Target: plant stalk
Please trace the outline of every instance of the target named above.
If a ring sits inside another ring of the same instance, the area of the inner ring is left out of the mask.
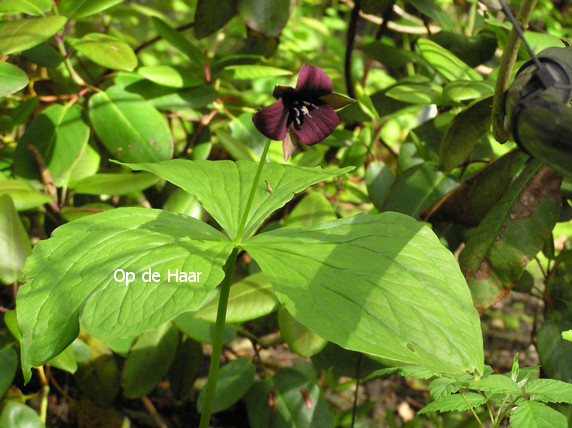
[[[509,139],[511,134],[510,129],[505,128],[505,94],[509,87],[509,80],[518,55],[520,44],[520,39],[517,31],[513,28],[510,33],[505,49],[502,56],[496,83],[493,101],[492,121],[493,125],[493,135],[498,142],[503,143]],[[536,0],[523,0],[516,17],[516,22],[524,32],[536,4]]]
[[[227,260],[224,269],[224,278],[221,285],[221,289],[217,311],[217,316],[215,328],[213,345],[208,377],[205,392],[205,397],[200,422],[200,428],[208,428],[216,391],[222,346],[228,301],[233,272],[239,250],[237,244],[240,242],[253,201],[254,195],[259,182],[262,171],[270,145],[271,140],[267,140],[259,163],[246,207],[236,236],[234,240],[235,247]]]

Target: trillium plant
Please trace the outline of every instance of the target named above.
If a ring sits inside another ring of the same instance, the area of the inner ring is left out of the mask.
[[[341,176],[354,168],[324,169],[266,162],[272,140],[282,140],[286,159],[300,142],[311,146],[327,138],[340,122],[334,109],[352,100],[333,93],[332,80],[319,68],[305,64],[300,71],[296,88],[277,86],[273,93],[278,101],[254,114],[254,126],[268,138],[259,162],[169,160],[151,163],[121,163],[130,170],[150,172],[195,196],[219,226],[220,230],[194,218],[157,209],[119,208],[79,219],[59,227],[49,239],[37,243],[24,268],[26,284],[18,294],[18,322],[21,332],[22,369],[27,380],[32,366],[40,366],[62,352],[74,341],[82,327],[95,337],[110,340],[130,338],[184,316],[191,317],[218,293],[218,305],[208,381],[200,399],[201,427],[207,427],[215,399],[227,307],[236,258],[244,251],[250,255],[271,283],[274,293],[291,317],[317,335],[347,349],[362,352],[390,366],[415,368],[430,376],[440,376],[480,378],[484,372],[482,340],[479,318],[464,278],[455,259],[429,228],[403,213],[362,214],[308,227],[292,226],[265,231],[263,226],[270,215],[308,187]],[[203,272],[199,283],[175,284],[166,281],[166,272]],[[113,280],[116,269],[133,273],[128,287]],[[142,274],[150,269],[161,274],[162,281],[142,281]],[[446,318],[435,317],[435,312],[447,314]]]

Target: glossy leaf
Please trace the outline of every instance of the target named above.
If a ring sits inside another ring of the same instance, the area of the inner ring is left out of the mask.
[[[105,92],[100,92],[89,99],[89,116],[98,137],[113,157],[123,161],[140,162],[150,161],[155,162],[171,158],[173,151],[173,143],[169,128],[165,119],[151,104],[139,95],[127,92],[118,87],[111,87]]]
[[[452,254],[442,246],[432,232],[409,217],[396,213],[386,213],[379,215],[361,215],[316,226],[308,229],[284,228],[261,234],[247,240],[243,245],[270,279],[277,296],[296,320],[321,336],[345,348],[378,356],[394,363],[420,366],[438,373],[459,375],[467,371],[483,373],[483,353],[479,319],[465,282]],[[374,265],[370,261],[372,256],[378,261]]]
[[[130,399],[138,398],[151,392],[167,373],[175,356],[177,348],[177,332],[174,326],[170,323],[166,323],[155,330],[144,333],[139,337],[132,347],[123,367],[122,378],[123,392],[125,397]]]
[[[268,66],[260,65],[232,65],[224,68],[220,74],[223,77],[236,80],[249,80],[270,77],[288,76],[292,74],[290,71]]]
[[[11,180],[8,179],[4,180],[0,180],[0,196],[5,195],[9,195],[12,199],[17,210],[22,211],[35,209],[52,200],[50,196],[41,193],[35,190],[27,183],[21,180]]]
[[[95,63],[109,69],[131,71],[137,66],[138,62],[137,58],[131,47],[124,41],[115,37],[99,33],[89,33],[80,39],[70,38],[67,39],[71,46],[80,53]]]
[[[0,255],[0,282],[8,285],[16,282],[21,276],[22,267],[26,259],[32,250],[29,237],[22,223],[10,195],[2,195],[0,198]]]
[[[22,336],[22,365],[28,380],[30,365],[40,365],[62,351],[78,335],[80,315],[83,325],[91,335],[105,339],[133,336],[156,327],[186,311],[198,309],[211,291],[223,278],[222,267],[230,253],[232,245],[223,235],[204,223],[186,216],[156,210],[137,208],[121,208],[85,217],[62,226],[55,231],[50,239],[37,243],[25,267],[26,285],[20,289],[18,296],[18,321]],[[174,282],[175,278],[167,276],[168,270],[203,272],[197,283]],[[125,280],[116,283],[114,272],[118,269],[134,273],[134,281],[127,286]],[[143,282],[141,275],[149,269],[160,274],[160,282]]]
[[[46,165],[55,184],[59,187],[66,184],[69,174],[81,157],[88,143],[90,132],[88,125],[83,120],[81,107],[77,105],[67,105],[55,104],[42,111],[27,128],[25,133],[19,142],[16,152],[17,157],[14,164],[15,175],[28,179],[40,180],[39,169],[35,158],[28,146],[32,145],[37,149]]]
[[[67,21],[65,17],[59,16],[48,16],[50,17],[4,21],[0,22],[0,54],[5,55],[23,51],[36,46],[51,37],[62,28]]]
[[[107,173],[100,173],[83,179],[79,181],[72,186],[70,186],[76,193],[83,194],[98,195],[102,194],[111,195],[124,195],[144,190],[157,183],[158,179],[155,175],[146,173],[128,174],[123,173],[119,174]]]
[[[78,368],[78,364],[74,352],[73,345],[69,345],[63,352],[51,359],[48,363],[54,367],[72,374],[76,372]]]
[[[29,428],[45,428],[45,425],[38,414],[30,407],[16,401],[9,401],[0,414],[0,426],[3,428],[20,428],[24,427]]]
[[[237,13],[237,0],[224,0],[215,2],[208,0],[198,0],[195,16],[194,25],[194,34],[199,39],[209,36],[224,27],[227,22]]]
[[[51,10],[52,4],[50,0],[0,0],[0,13],[22,13],[37,16],[43,15],[45,13]]]
[[[240,323],[261,317],[273,312],[277,308],[278,302],[270,283],[264,274],[260,273],[256,273],[245,278],[231,286],[226,316],[226,323]],[[217,296],[195,314],[194,318],[208,321],[212,323],[216,322],[218,304],[219,300]]]
[[[443,171],[448,172],[465,162],[469,157],[482,136],[490,130],[492,118],[492,96],[474,103],[454,117],[441,143],[440,150],[440,166]]]
[[[140,75],[153,82],[163,86],[178,88],[184,88],[201,85],[204,81],[192,74],[187,70],[182,69],[167,65],[151,65],[141,67],[137,70]]]
[[[238,0],[238,12],[248,26],[256,31],[266,35],[275,37],[279,35],[289,19],[291,4],[290,0]]]
[[[422,57],[441,75],[446,79],[450,81],[461,80],[472,80],[474,81],[483,80],[482,76],[449,51],[431,40],[425,39],[419,39],[417,45]]]
[[[0,97],[12,94],[22,89],[28,85],[28,75],[18,67],[6,62],[0,62]]]
[[[143,170],[151,172],[193,194],[197,197],[207,212],[216,220],[233,240],[236,236],[258,165],[254,162],[242,161],[235,162],[225,161],[190,161],[178,159],[154,164],[124,164],[134,170]],[[252,207],[247,220],[243,236],[246,237],[256,230],[268,215],[292,199],[293,195],[316,183],[338,176],[353,168],[335,169],[307,168],[269,163],[262,170],[261,182],[256,189]],[[273,190],[270,194],[263,180],[267,181]],[[224,193],[213,193],[211,189],[225,189]]]
[[[502,198],[488,213],[472,236],[468,240],[459,258],[460,265],[467,279],[476,307],[483,309],[488,307],[506,296],[515,285],[527,264],[542,248],[559,215],[561,202],[560,189],[561,177],[548,167],[543,165],[538,161],[529,161],[523,171],[510,186]]]
[[[454,180],[437,170],[435,162],[425,162],[408,169],[397,177],[390,189],[383,205],[383,211],[395,211],[410,215],[418,218],[423,211],[430,207],[457,184]]]
[[[281,308],[278,312],[278,323],[281,337],[286,343],[290,349],[290,350],[303,357],[310,357],[323,350],[327,343],[327,341],[310,330],[295,320],[288,312],[285,308]]]
[[[451,31],[440,31],[429,38],[455,55],[471,67],[475,67],[492,59],[497,48],[497,42],[496,37],[486,32],[482,32],[472,36],[468,36]],[[538,53],[540,49],[534,51]]]
[[[475,99],[478,99],[492,96],[494,92],[494,82],[486,80],[487,81],[458,81],[449,82],[443,89],[443,95],[449,99],[458,102]]]
[[[123,0],[63,0],[57,5],[60,13],[70,18],[84,18],[102,12],[111,7],[123,2]]]
[[[510,417],[510,423],[512,427],[527,428],[564,428],[568,427],[568,423],[566,417],[561,413],[544,404],[533,401],[524,401],[513,411]]]
[[[320,193],[314,192],[304,197],[296,206],[287,219],[286,224],[288,226],[293,226],[308,227],[323,222],[332,221],[338,219],[331,204],[325,196]]]
[[[245,358],[241,358],[233,361],[221,368],[217,382],[215,396],[213,404],[212,412],[217,413],[229,408],[244,396],[248,391],[254,382],[255,369],[249,359]],[[202,412],[205,390],[204,387],[199,394],[197,405],[199,412]]]
[[[439,104],[441,94],[431,87],[432,86],[417,84],[409,84],[405,83],[395,85],[386,92],[386,96],[404,102],[414,104]]]

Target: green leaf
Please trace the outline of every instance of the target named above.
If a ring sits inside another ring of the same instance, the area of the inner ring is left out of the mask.
[[[260,33],[270,36],[275,37],[279,36],[289,19],[291,4],[290,0],[238,0],[238,10],[239,14],[244,20],[247,26]]]
[[[333,92],[334,93],[324,95],[319,97],[323,101],[330,105],[333,109],[338,110],[343,108],[356,102],[357,100],[354,99],[339,93]]]
[[[38,192],[25,182],[20,180],[8,180],[0,180],[0,195],[9,195],[12,199],[17,210],[19,211],[23,211],[35,209],[52,200],[50,196]]]
[[[175,88],[184,88],[198,86],[205,82],[201,79],[193,75],[187,70],[167,65],[151,65],[141,67],[137,70],[139,74],[149,80],[160,85]]]
[[[28,85],[28,75],[18,67],[6,62],[0,62],[0,97],[12,94],[22,89]]]
[[[487,401],[486,397],[480,394],[468,392],[468,393],[448,395],[440,400],[432,402],[417,412],[418,415],[436,412],[464,411],[470,408],[467,404],[467,401],[473,409],[483,404]]]
[[[178,316],[174,321],[177,327],[187,336],[198,342],[212,344],[214,340],[215,324],[210,322],[198,319],[193,319],[193,312],[187,312]],[[237,328],[233,324],[226,323],[224,327],[223,344],[227,344],[236,338]]]
[[[529,382],[525,385],[525,392],[531,395],[530,399],[536,401],[555,403],[565,403],[572,404],[572,384],[553,379],[537,379]]]
[[[468,240],[459,258],[461,268],[467,278],[475,304],[479,308],[486,308],[505,296],[516,284],[528,262],[543,248],[544,242],[552,230],[560,213],[561,200],[560,191],[561,176],[548,167],[535,160],[530,160],[522,172],[510,186],[500,201],[490,210],[477,229]]]
[[[395,180],[395,176],[391,169],[387,167],[385,163],[380,161],[370,162],[367,168],[365,175],[365,179],[369,196],[376,209],[381,210],[388,194]]]
[[[323,350],[328,341],[314,333],[298,322],[289,314],[286,308],[281,308],[278,312],[278,323],[281,336],[288,346],[290,350],[303,357],[310,357]]]
[[[222,234],[204,223],[184,215],[176,215],[164,211],[138,208],[119,208],[79,219],[58,228],[48,240],[40,241],[35,247],[24,268],[27,284],[20,289],[17,302],[18,323],[22,334],[22,367],[29,380],[31,365],[40,365],[59,353],[72,342],[79,332],[79,319],[90,334],[99,338],[108,339],[133,336],[156,327],[186,311],[198,309],[223,277],[222,267],[231,251],[232,245]],[[174,274],[176,269],[182,272],[203,272],[197,283],[176,282],[174,277],[168,278],[168,269]],[[150,269],[160,274],[160,282],[143,282],[142,274]],[[119,269],[134,273],[134,281],[127,286],[120,273],[114,280],[114,272]]]
[[[406,103],[427,105],[430,104],[439,104],[441,96],[442,95],[430,86],[419,84],[412,84],[404,83],[402,84],[398,84],[390,88],[385,94],[386,96]]]
[[[462,383],[457,380],[458,379],[447,377],[440,377],[435,379],[429,384],[428,389],[431,395],[435,401],[440,401],[446,397],[458,391],[462,387]]]
[[[3,409],[0,415],[0,426],[3,428],[45,428],[45,425],[35,411],[31,408],[23,404],[16,401],[9,401]]]
[[[400,365],[406,364],[418,366],[438,373],[460,375],[467,371],[483,373],[483,351],[479,318],[471,300],[469,290],[452,254],[441,245],[437,237],[427,228],[409,217],[396,213],[384,213],[380,215],[361,215],[324,224],[307,229],[284,228],[261,234],[247,240],[244,246],[271,281],[276,295],[296,320],[319,335],[345,348],[381,357]],[[372,256],[377,263],[371,264]]]
[[[67,21],[65,17],[59,16],[50,16],[50,17],[4,21],[0,22],[0,55],[6,55],[26,50],[38,45],[52,36],[62,28]]]
[[[179,344],[178,349],[168,374],[170,388],[177,399],[181,400],[185,399],[192,390],[195,382],[201,371],[203,364],[203,355],[202,344],[194,340],[188,338]]]
[[[215,134],[218,139],[220,143],[229,154],[236,160],[246,160],[255,161],[259,159],[259,158],[249,145],[248,145],[244,139],[236,138],[227,132],[219,129],[215,130]]]
[[[136,56],[129,44],[122,40],[115,37],[99,33],[89,33],[80,39],[72,38],[66,39],[74,49],[95,63],[109,69],[131,71],[137,67],[138,61]]]
[[[446,172],[449,172],[466,161],[468,159],[483,135],[490,130],[492,119],[492,96],[474,103],[454,117],[441,143],[439,156],[440,160],[440,168]]]
[[[241,161],[236,162],[226,161],[191,161],[178,159],[159,163],[135,164],[123,164],[131,169],[149,171],[193,194],[197,197],[206,211],[213,217],[232,239],[236,238],[240,221],[244,212],[251,187],[258,166],[255,162]],[[338,176],[354,168],[333,169],[309,168],[269,163],[264,165],[260,182],[255,192],[252,208],[247,219],[243,237],[247,237],[256,230],[268,215],[288,202],[297,193],[316,183]],[[273,190],[270,195],[264,181],[267,181]],[[213,189],[224,189],[224,192],[213,192]]]
[[[287,226],[309,227],[322,222],[332,221],[338,219],[331,204],[323,194],[314,192],[304,197],[296,206],[292,212],[288,217],[286,223]]]
[[[445,85],[443,89],[443,95],[450,100],[458,102],[475,99],[479,99],[492,96],[494,92],[494,82],[488,80],[484,81],[463,81],[459,80],[457,81],[451,82]]]
[[[482,378],[477,381],[472,381],[468,383],[468,387],[478,391],[494,393],[499,393],[504,395],[515,394],[521,394],[521,390],[515,381],[509,377],[502,375],[493,374]]]
[[[493,35],[483,32],[473,36],[468,36],[450,31],[441,31],[429,37],[431,40],[437,43],[455,55],[460,59],[471,67],[475,67],[492,59],[497,48],[497,39]],[[540,50],[534,50],[537,52]]]
[[[157,183],[159,179],[155,175],[146,173],[133,173],[129,174],[123,173],[118,174],[108,173],[100,173],[83,179],[79,181],[72,186],[70,186],[76,193],[81,194],[98,195],[102,194],[109,195],[124,195],[141,191]]]
[[[83,394],[84,394],[100,406],[109,407],[118,394],[120,389],[120,374],[117,362],[114,355],[108,354],[103,354],[85,363],[79,365],[78,370],[74,375],[74,379]]]
[[[240,400],[248,391],[254,382],[255,369],[249,359],[242,358],[233,361],[221,368],[216,385],[216,390],[213,405],[212,412],[217,413],[227,409]],[[202,413],[206,384],[199,394],[197,405],[199,412]]]
[[[119,87],[110,87],[106,92],[100,92],[89,99],[89,116],[98,137],[113,157],[123,161],[132,162],[155,162],[171,158],[173,151],[173,143],[169,128],[165,119],[150,103],[140,96],[126,91]]]
[[[43,15],[45,13],[51,10],[52,6],[52,2],[49,0],[0,0],[0,13],[22,13],[37,16]]]
[[[226,323],[241,323],[264,316],[271,313],[276,309],[278,302],[271,285],[269,281],[263,273],[256,273],[245,278],[231,286],[226,316]],[[212,323],[216,322],[218,304],[219,300],[218,296],[194,314],[194,318],[208,321]]]
[[[438,170],[434,162],[425,162],[408,169],[403,173],[398,176],[391,187],[383,205],[383,211],[395,211],[410,215],[414,217],[419,218],[422,212],[430,207],[449,191],[457,185],[455,181]]]
[[[512,427],[525,428],[564,428],[568,427],[568,423],[566,417],[561,413],[541,403],[533,401],[523,401],[510,416],[510,424]]]
[[[483,80],[482,76],[470,67],[449,51],[431,40],[420,38],[417,42],[417,46],[423,58],[441,75],[446,79],[450,81],[461,80],[467,80],[478,81]]]
[[[74,352],[73,346],[71,345],[58,355],[51,359],[48,363],[54,367],[59,369],[73,374],[78,370],[78,364]]]
[[[290,71],[274,67],[261,65],[231,65],[222,69],[220,76],[230,79],[239,80],[252,80],[262,78],[284,76],[288,76],[292,74]]]
[[[10,347],[6,347],[0,350],[0,367],[2,367],[2,370],[0,370],[0,398],[2,398],[12,383],[15,377],[18,365],[18,356],[15,350]]]
[[[570,322],[553,319],[546,319],[538,331],[537,346],[540,362],[544,372],[547,376],[567,382],[572,382],[572,343],[565,341],[562,337],[560,332],[564,329],[570,327]]]
[[[0,283],[9,284],[14,284],[21,276],[22,267],[26,259],[32,251],[30,240],[17,212],[11,197],[3,194],[0,198],[0,254],[3,254],[0,258]]]
[[[562,332],[562,338],[568,341],[571,341],[572,343],[572,330],[570,330]]]
[[[151,20],[155,28],[161,37],[166,40],[169,44],[182,53],[195,65],[202,66],[204,62],[204,56],[201,50],[190,42],[190,41],[174,29],[164,21],[157,17],[152,17]]]
[[[122,377],[123,393],[125,397],[131,399],[138,398],[151,392],[167,373],[175,356],[177,348],[177,329],[170,323],[166,323],[153,331],[143,333],[137,340],[132,347],[123,367]]]
[[[124,0],[63,0],[58,4],[58,8],[61,14],[66,16],[69,18],[77,18],[75,19],[84,18],[102,12],[105,10],[122,2]]]
[[[376,109],[370,97],[362,86],[358,84],[355,89],[356,91],[356,96],[360,109],[368,116],[373,119],[379,120],[379,114]]]
[[[437,22],[441,27],[446,29],[450,29],[454,27],[453,22],[450,16],[437,4],[431,0],[407,0],[407,3],[411,4],[414,7],[420,12],[425,15]]]
[[[68,176],[81,157],[88,144],[90,130],[82,117],[82,108],[78,105],[65,105],[55,104],[42,111],[27,128],[16,149],[16,158],[14,164],[14,171],[16,175],[24,178],[40,180],[39,171],[36,160],[28,146],[32,145],[37,149],[45,163],[56,186],[60,187],[66,184]]]
[[[279,368],[274,376],[258,382],[251,388],[246,398],[247,409],[250,426],[257,427],[290,428],[333,428],[334,424],[332,415],[323,393],[317,384],[305,374],[298,370],[290,368]],[[274,399],[275,407],[271,408],[268,403],[269,396]]]
[[[205,107],[217,99],[218,95],[214,88],[209,85],[204,85],[197,87],[185,89],[178,89],[161,86],[147,80],[142,80],[138,82],[130,85],[125,88],[127,91],[141,95],[159,110],[174,110],[197,109]]]
[[[16,310],[9,310],[4,316],[4,323],[10,333],[15,339],[19,341],[21,339],[21,335],[18,328],[17,323],[16,314]]]
[[[421,59],[417,53],[409,51],[385,44],[381,41],[375,41],[366,45],[361,48],[369,57],[374,59],[387,67],[393,71],[397,71],[409,62],[417,62]]]
[[[229,20],[237,14],[237,0],[224,0],[216,2],[209,0],[198,0],[194,22],[194,33],[196,38],[200,39],[209,36],[224,27]]]
[[[184,214],[202,220],[206,220],[206,213],[196,197],[181,189],[177,189],[172,193],[170,194],[162,208],[168,212]]]

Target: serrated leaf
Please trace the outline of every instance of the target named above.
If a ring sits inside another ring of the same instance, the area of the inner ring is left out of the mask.
[[[256,273],[245,278],[231,286],[230,291],[227,309],[226,318],[226,323],[240,323],[261,317],[273,312],[278,305],[277,299],[273,292],[271,284],[264,274],[260,273]],[[217,296],[195,314],[194,318],[216,323],[218,304],[219,300]]]
[[[384,213],[380,215],[360,215],[304,229],[287,227],[258,235],[244,242],[244,249],[249,252],[272,282],[275,293],[295,319],[322,337],[348,349],[362,352],[390,360],[397,365],[413,365],[438,373],[457,375],[470,371],[483,374],[483,354],[480,324],[465,282],[452,254],[442,246],[432,232],[409,217],[396,213]],[[373,256],[377,261],[374,265],[370,262]]]
[[[510,426],[516,428],[564,428],[568,427],[568,423],[566,417],[561,413],[541,403],[533,401],[523,401],[510,416]]]
[[[165,119],[150,103],[140,96],[126,91],[119,87],[113,86],[104,92],[100,92],[89,99],[89,116],[98,137],[113,157],[123,161],[134,162],[155,162],[171,158],[173,151],[173,143],[169,127]]]
[[[8,195],[0,195],[0,255],[0,283],[8,285],[14,284],[21,276],[22,267],[26,259],[32,251],[30,240],[17,212],[11,197]]]
[[[531,395],[530,399],[536,401],[556,403],[565,403],[572,404],[572,384],[553,379],[538,379],[528,382],[525,386],[525,392]]]
[[[440,377],[435,379],[429,384],[428,389],[431,395],[435,401],[439,401],[448,396],[458,391],[462,385],[458,380],[454,378],[444,377]]]
[[[159,163],[135,164],[123,164],[131,169],[149,171],[193,194],[197,197],[206,211],[216,220],[232,239],[236,237],[240,221],[245,210],[249,192],[258,166],[257,163],[246,161],[191,161],[178,159]],[[263,166],[261,179],[255,192],[252,208],[247,219],[243,237],[247,237],[258,228],[268,215],[285,204],[297,193],[316,183],[338,176],[354,168],[332,169],[309,168],[268,163]],[[268,182],[273,190],[270,194],[264,181]],[[213,192],[213,189],[221,189],[221,192]]]
[[[177,329],[170,323],[166,323],[153,331],[143,333],[137,340],[132,347],[126,360],[123,368],[122,377],[123,393],[126,398],[138,398],[151,392],[167,373],[175,356],[177,348]]]
[[[469,392],[467,393],[449,395],[438,401],[434,401],[417,412],[418,416],[427,413],[440,412],[462,411],[469,410],[470,406],[474,408],[483,404],[488,400],[483,395]],[[468,401],[469,405],[467,405]]]
[[[450,81],[461,80],[467,80],[478,81],[483,80],[482,76],[470,67],[449,51],[431,40],[420,38],[417,42],[417,46],[423,58],[441,75],[446,79]]]
[[[138,61],[136,56],[129,44],[122,40],[115,37],[99,33],[88,33],[80,39],[72,38],[66,39],[74,49],[95,63],[109,69],[131,71],[137,67]]]
[[[49,17],[4,21],[0,22],[0,55],[6,55],[26,50],[38,45],[54,35],[58,31],[63,27],[67,20],[64,16],[50,16]]]
[[[79,331],[79,318],[89,334],[104,339],[133,336],[156,327],[184,312],[198,309],[224,276],[222,268],[233,246],[222,234],[204,223],[184,215],[176,215],[164,211],[138,208],[119,208],[79,219],[58,228],[50,239],[37,243],[24,268],[27,284],[20,289],[17,300],[19,328],[22,333],[22,368],[28,379],[31,365],[40,365],[59,353],[74,340]],[[197,283],[169,282],[168,268],[173,274],[177,268],[181,272],[203,272]],[[114,272],[118,269],[134,273],[134,280],[129,286],[114,279]],[[150,269],[160,273],[160,282],[142,282],[142,273]]]
[[[255,369],[249,359],[245,358],[240,358],[229,363],[221,368],[217,382],[212,412],[217,413],[229,408],[244,396],[248,391],[254,382]],[[199,394],[197,405],[198,410],[202,413],[206,384]]]
[[[57,5],[60,13],[70,18],[84,18],[101,12],[124,1],[125,0],[63,0]]]
[[[439,156],[441,169],[448,172],[465,162],[469,157],[482,136],[490,130],[492,118],[492,96],[474,103],[454,117],[441,143]]]
[[[22,89],[28,85],[28,77],[26,73],[18,67],[3,61],[0,64],[0,97],[12,94]]]
[[[468,383],[468,387],[475,390],[484,392],[499,393],[506,395],[511,394],[521,394],[521,391],[516,382],[509,377],[502,375],[493,374],[482,378],[476,381],[472,381]]]
[[[549,235],[560,213],[560,189],[561,177],[555,171],[535,160],[530,160],[523,171],[510,186],[502,198],[488,213],[475,232],[468,240],[458,259],[468,281],[475,304],[479,308],[484,309],[504,297],[516,284],[522,272],[528,263],[542,249],[545,240]]]
[[[40,180],[37,163],[28,146],[32,145],[37,149],[45,163],[55,184],[59,187],[66,184],[68,176],[81,157],[88,144],[90,130],[82,117],[82,108],[78,105],[65,105],[55,104],[42,111],[26,129],[26,131],[18,143],[14,165],[14,171],[16,175],[30,180],[34,179]]]

